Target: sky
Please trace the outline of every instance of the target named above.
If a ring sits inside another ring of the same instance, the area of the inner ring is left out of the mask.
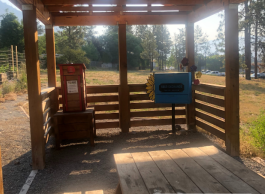
[[[208,39],[211,40],[215,40],[217,35],[217,31],[216,33],[219,23],[220,19],[221,20],[219,16],[218,18],[218,13],[211,16],[196,23],[195,22],[195,26],[198,25],[202,28],[202,31],[208,35]],[[167,25],[168,28],[172,38],[174,37],[174,33],[179,31],[178,30],[178,29],[186,27],[183,25]],[[96,30],[98,33],[98,35],[100,35],[104,33],[104,27],[102,26],[98,26],[97,25]],[[0,0],[0,1],[5,3],[20,11],[17,7],[12,4],[9,0]]]

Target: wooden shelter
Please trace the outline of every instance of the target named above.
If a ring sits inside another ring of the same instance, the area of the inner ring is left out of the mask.
[[[53,26],[109,25],[118,25],[119,39],[119,52],[120,84],[112,86],[87,86],[87,94],[110,93],[116,93],[116,95],[106,96],[87,96],[87,102],[118,102],[117,104],[95,105],[95,111],[118,110],[120,113],[96,114],[96,120],[109,119],[119,119],[119,121],[96,123],[96,129],[119,127],[124,132],[128,132],[130,127],[153,125],[166,125],[171,124],[171,119],[149,120],[132,120],[133,117],[160,116],[171,115],[170,111],[142,111],[136,112],[130,110],[137,109],[163,107],[172,106],[163,104],[156,104],[152,102],[136,103],[132,101],[148,100],[148,96],[144,94],[132,94],[132,92],[142,92],[146,90],[144,84],[128,84],[127,75],[126,30],[126,25],[139,25],[186,24],[186,54],[190,61],[189,66],[194,65],[194,23],[225,9],[225,54],[226,86],[218,86],[203,84],[193,87],[193,103],[181,109],[176,109],[176,115],[186,115],[186,117],[176,119],[176,124],[182,124],[187,123],[190,128],[200,127],[226,141],[227,152],[234,156],[239,154],[239,64],[238,41],[238,4],[244,0],[9,0],[23,12],[26,62],[28,81],[28,88],[30,119],[32,150],[32,159],[33,169],[43,169],[45,165],[45,146],[52,128],[51,116],[57,111],[60,103],[60,88],[56,88],[56,67],[54,33]],[[41,91],[39,61],[37,28],[36,19],[40,20],[46,27],[46,40],[48,71],[48,89]],[[146,4],[146,6],[129,7],[125,4]],[[152,4],[162,4],[165,6],[152,6]],[[103,6],[92,6],[99,3]],[[106,6],[106,4],[114,4],[114,6]]]

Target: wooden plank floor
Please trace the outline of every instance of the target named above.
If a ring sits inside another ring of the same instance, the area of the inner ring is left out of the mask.
[[[140,193],[144,194],[159,193],[175,193],[179,192],[184,193],[240,193],[265,194],[265,179],[252,171],[231,157],[213,146],[208,146],[204,147],[167,150],[133,153],[119,154],[114,155],[115,160],[120,181],[120,186],[122,193]]]

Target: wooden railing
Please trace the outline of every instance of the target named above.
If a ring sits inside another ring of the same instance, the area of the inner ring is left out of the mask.
[[[130,98],[130,127],[148,126],[163,125],[171,125],[173,119],[169,118],[172,114],[171,104],[155,104],[153,101],[149,100],[149,96],[146,92],[146,85],[144,84],[130,84],[129,86]],[[175,123],[178,124],[186,124],[186,120],[185,116],[186,116],[185,106],[183,105],[176,105],[175,114],[176,114],[176,118]],[[142,110],[140,109],[145,109],[147,110]],[[167,117],[165,118],[160,118],[162,117]]]
[[[41,91],[42,101],[42,106],[43,118],[43,122],[44,138],[45,144],[47,143],[51,132],[52,132],[52,117],[54,112],[58,110],[52,110],[57,108],[53,107],[52,106],[52,102],[56,91],[54,87],[50,87],[50,88],[45,89]]]
[[[221,139],[225,140],[225,87],[223,86],[212,85],[206,84],[202,84],[198,85],[194,85],[193,88],[195,91],[195,107],[196,125],[201,128],[207,131]]]

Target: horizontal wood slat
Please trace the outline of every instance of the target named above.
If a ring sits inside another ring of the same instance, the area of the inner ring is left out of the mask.
[[[97,111],[106,111],[115,110],[119,110],[119,104],[112,104],[108,105],[94,105],[92,106],[88,105],[88,107],[94,107],[94,110]]]
[[[107,113],[105,114],[95,114],[95,119],[97,120],[112,119],[119,119],[119,113]]]
[[[217,119],[206,114],[198,111],[195,111],[195,115],[201,119],[202,119],[212,124],[217,126],[218,127],[223,128],[221,129],[225,129],[225,122]]]
[[[218,106],[223,107],[225,107],[225,101],[224,99],[220,99],[208,96],[203,95],[201,94],[195,93],[195,99],[205,102]]]
[[[118,93],[119,85],[105,85],[101,86],[86,86],[87,94],[98,93]]]
[[[95,124],[96,128],[96,129],[100,129],[113,128],[119,128],[119,122],[118,121],[116,122],[111,122],[97,123]]]
[[[42,101],[51,96],[52,92],[55,91],[55,87],[51,87],[41,90],[41,93]]]
[[[132,94],[134,95],[130,95],[130,101],[145,100],[150,100],[149,95],[147,94]]]
[[[144,84],[129,84],[129,92],[146,92],[146,85]]]
[[[50,109],[51,104],[51,100],[49,99],[45,99],[42,103],[42,111],[45,112],[49,107]]]
[[[132,117],[146,117],[161,116],[171,116],[172,114],[172,110],[165,110],[161,111],[147,111],[131,112],[130,115]],[[185,109],[181,110],[175,110],[175,115],[186,115],[186,113]]]
[[[58,95],[62,95],[62,92],[61,87],[56,87],[58,94]]]
[[[196,125],[201,128],[211,133],[219,138],[223,140],[225,140],[225,133],[221,131],[220,131],[217,129],[197,119],[196,120]]]
[[[195,108],[197,108],[201,110],[209,113],[222,118],[225,118],[225,111],[223,110],[218,109],[209,105],[202,104],[197,102],[195,102]]]
[[[130,122],[131,124],[130,126],[132,127],[147,126],[165,125],[171,125],[172,123],[172,119],[151,119],[149,120],[134,120]],[[186,119],[184,118],[178,118],[175,120],[175,124],[186,124]]]
[[[197,91],[213,94],[222,96],[226,95],[224,94],[225,90],[225,87],[223,86],[214,85],[206,84],[201,84],[197,85],[193,85],[193,89],[197,90]]]
[[[112,96],[87,96],[87,103],[96,102],[111,102],[118,101],[118,95],[114,95]]]
[[[163,104],[151,102],[146,102],[144,103],[131,103],[130,105],[130,109],[138,109],[153,108],[168,108],[170,107],[171,109],[172,105],[173,104]],[[185,108],[185,105],[178,104],[174,105],[177,107],[181,107]]]

